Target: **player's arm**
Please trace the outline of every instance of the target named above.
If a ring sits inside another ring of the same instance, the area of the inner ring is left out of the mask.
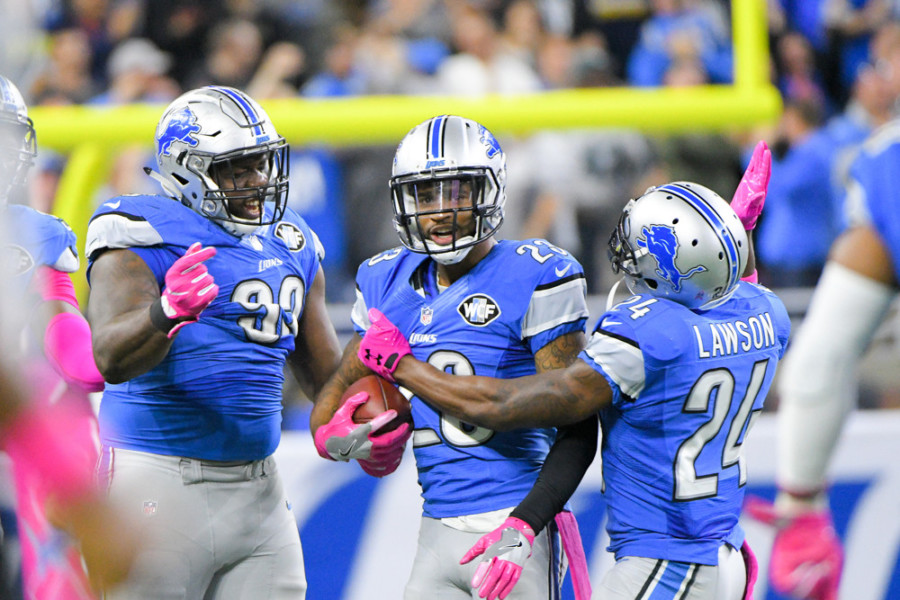
[[[295,350],[288,357],[288,364],[309,399],[314,399],[337,368],[341,360],[341,351],[336,332],[328,314],[325,298],[325,277],[323,269],[320,265],[307,295],[302,315],[298,324],[298,334],[295,341]]]
[[[511,515],[528,523],[537,534],[558,514],[575,491],[596,454],[598,431],[598,420],[595,413],[583,421],[558,428],[556,439],[547,456],[533,488]],[[579,331],[560,336],[541,348],[535,355],[535,364],[539,374],[565,368],[576,362],[578,353],[585,347],[585,335]]]
[[[852,409],[856,395],[856,369],[861,357],[886,314],[897,289],[891,257],[878,234],[870,226],[855,226],[843,233],[833,244],[828,261],[814,292],[805,318],[780,369],[779,394],[781,401],[779,409],[780,442],[783,452],[778,475],[779,483],[786,493],[812,498],[824,490],[828,465],[847,414]]]
[[[145,262],[135,253],[126,249],[107,250],[94,261],[91,271],[91,284],[87,315],[93,334],[93,350],[97,365],[106,380],[111,383],[120,383],[149,371],[165,357],[173,341],[151,321],[150,308],[153,303],[159,301],[161,296],[157,280]]]
[[[369,308],[368,317],[371,324],[360,344],[358,356],[362,362],[379,375],[402,384],[416,395],[452,415],[471,423],[499,431],[525,427],[554,427],[579,423],[612,402],[612,391],[606,379],[582,360],[577,359],[567,368],[514,379],[499,379],[481,376],[458,376],[449,374],[414,358],[403,334],[377,309]]]
[[[32,318],[31,329],[37,333],[45,356],[53,367],[67,382],[75,384],[87,391],[98,391],[103,389],[103,379],[93,359],[91,330],[79,307],[72,282],[69,274],[48,266],[38,267],[32,282],[31,296],[37,304]]]
[[[340,401],[344,391],[353,383],[364,376],[372,374],[370,370],[361,362],[357,356],[361,336],[355,333],[346,346],[340,359],[340,363],[315,397],[315,403],[310,416],[310,430],[314,435],[320,426],[329,422],[340,406]]]

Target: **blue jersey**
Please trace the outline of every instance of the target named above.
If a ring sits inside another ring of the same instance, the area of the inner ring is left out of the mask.
[[[759,414],[788,339],[791,324],[784,305],[773,293],[761,286],[741,282],[731,299],[708,311],[694,312],[674,302],[645,295],[631,297],[602,315],[581,357],[608,380],[613,392],[613,405],[601,411],[604,495],[607,502],[610,549],[618,557],[636,556],[710,565],[718,565],[718,550],[723,542],[740,549],[745,535],[738,524],[747,474],[740,449],[755,416]]]
[[[865,142],[859,155],[851,168],[847,196],[851,221],[864,220],[876,230],[891,256],[896,279],[900,282],[900,174],[897,167],[900,163],[900,119],[882,127]]]
[[[25,290],[30,282],[37,267],[46,266],[64,272],[76,272],[79,265],[75,234],[65,222],[57,217],[43,213],[26,206],[18,205],[9,205],[5,211],[5,226],[7,241],[5,248],[8,255],[7,259],[12,261],[12,269],[15,285],[20,292]]]
[[[280,439],[283,369],[287,355],[292,351],[307,293],[316,274],[320,261],[317,238],[297,214],[288,209],[280,222],[261,228],[253,235],[240,238],[172,199],[159,196],[122,196],[100,206],[92,218],[87,235],[88,277],[93,262],[104,249],[129,248],[140,256],[154,274],[162,290],[167,269],[196,241],[216,248],[218,254],[204,263],[219,287],[218,295],[202,313],[199,321],[183,328],[175,338],[168,354],[155,368],[124,383],[106,386],[100,409],[101,441],[106,445],[166,455],[225,461],[261,459],[273,453]]]
[[[357,277],[358,297],[352,316],[357,332],[363,335],[368,325],[367,308],[378,308],[406,335],[415,357],[453,374],[511,378],[535,374],[534,353],[559,336],[584,330],[587,314],[582,266],[567,253],[540,239],[521,242],[502,240],[464,276],[438,294],[434,260],[400,247],[377,255],[360,266]],[[414,395],[411,400],[414,425],[413,443],[426,516],[440,518],[477,514],[517,505],[529,491],[555,438],[555,429],[521,429],[502,433],[474,426],[437,411]]]

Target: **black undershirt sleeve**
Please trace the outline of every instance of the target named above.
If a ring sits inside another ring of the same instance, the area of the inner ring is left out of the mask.
[[[565,504],[573,494],[594,458],[597,450],[598,434],[598,416],[594,415],[584,421],[558,429],[556,439],[547,456],[536,482],[529,493],[512,512],[510,516],[518,518],[529,524],[537,535],[563,508]]]

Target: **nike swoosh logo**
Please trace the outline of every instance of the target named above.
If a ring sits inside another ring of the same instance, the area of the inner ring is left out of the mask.
[[[617,321],[611,320],[608,317],[601,322],[601,327],[605,327],[613,325],[621,325],[622,323]]]
[[[562,277],[564,275],[568,272],[572,265],[571,264],[567,264],[564,268],[557,268],[555,269],[555,273],[558,277]]]
[[[350,456],[350,454],[354,451],[356,444],[354,440],[347,449],[338,449],[338,453],[342,458],[346,458]]]
[[[501,547],[501,548],[506,549],[512,549],[519,548],[523,546],[523,544],[520,540],[517,544],[509,544]]]
[[[110,207],[111,209],[115,209],[119,208],[121,201],[117,201],[115,202],[110,202],[104,203],[104,206]]]

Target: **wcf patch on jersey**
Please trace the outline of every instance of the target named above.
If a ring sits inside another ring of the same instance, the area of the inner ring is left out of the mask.
[[[277,224],[274,235],[282,240],[291,252],[298,252],[305,246],[306,242],[305,237],[299,227],[289,222],[282,221]]]
[[[491,297],[484,294],[475,294],[468,297],[456,308],[465,321],[474,326],[482,327],[487,325],[498,317],[501,313],[499,305]]]

